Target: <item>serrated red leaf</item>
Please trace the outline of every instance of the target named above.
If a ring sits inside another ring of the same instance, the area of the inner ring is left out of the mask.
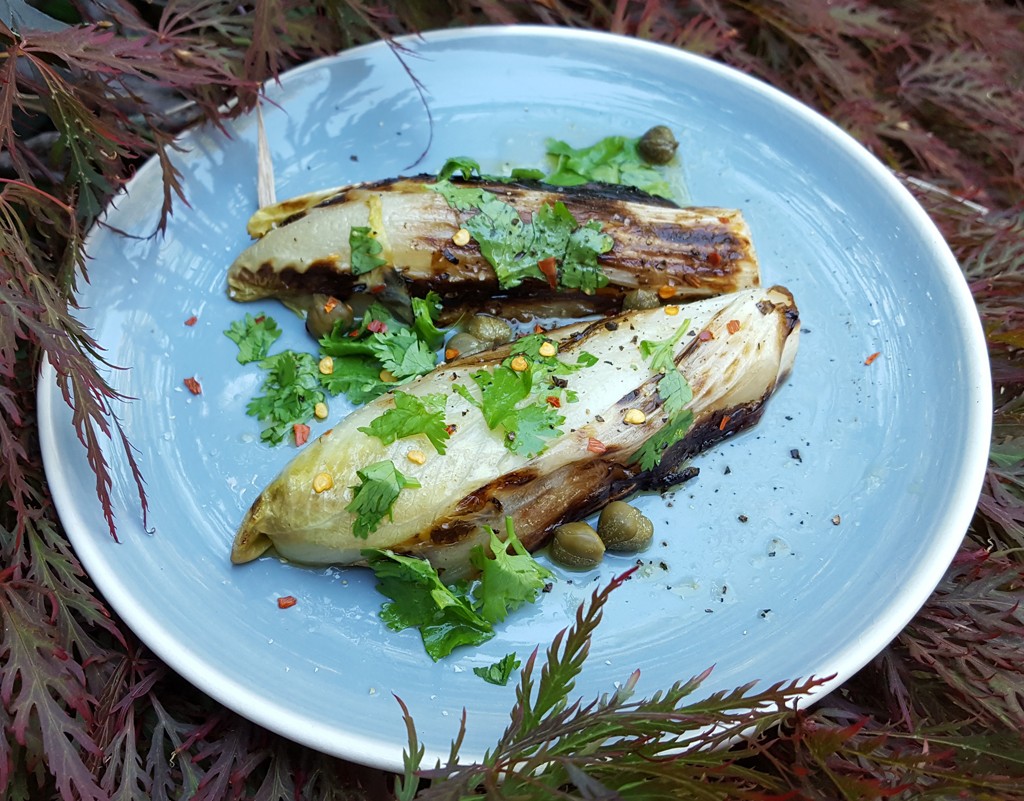
[[[37,610],[27,603],[25,593],[10,584],[0,585],[0,607],[3,613],[4,626],[0,636],[0,701],[12,714],[11,731],[16,742],[24,746],[36,739],[41,745],[45,763],[63,797],[94,801],[106,801],[107,797],[93,776],[82,755],[102,757],[102,750],[93,740],[88,732],[93,700],[86,690],[82,670],[76,661],[56,658],[53,635],[39,619]]]

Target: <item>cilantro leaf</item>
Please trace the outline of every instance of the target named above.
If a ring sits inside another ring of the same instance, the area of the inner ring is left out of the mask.
[[[349,242],[351,253],[351,267],[353,275],[359,275],[369,272],[387,263],[385,259],[378,257],[383,248],[368,226],[354,226],[350,229]]]
[[[608,284],[608,279],[598,263],[598,256],[611,250],[614,244],[612,237],[601,232],[601,224],[592,219],[587,224],[576,229],[571,233],[566,248],[560,275],[560,282],[563,287],[580,289],[586,294],[592,294],[598,289]]]
[[[555,160],[555,168],[542,180],[553,185],[570,186],[593,182],[633,186],[654,195],[671,198],[671,189],[659,171],[647,163],[640,154],[638,149],[639,137],[609,136],[588,147],[574,148],[564,141],[549,139],[546,143],[548,155]]]
[[[686,379],[674,365],[673,368],[664,374],[658,383],[657,390],[663,401],[663,407],[669,416],[674,416],[682,412],[693,397],[692,390]]]
[[[450,157],[442,167],[437,176],[438,181],[444,181],[452,177],[457,173],[461,173],[463,179],[468,180],[475,176],[479,177],[481,174],[481,169],[479,163],[470,157]]]
[[[504,417],[511,413],[517,404],[529,396],[532,384],[532,378],[529,371],[518,372],[500,364],[491,372],[484,370],[477,371],[470,376],[481,390],[481,401],[478,403],[465,392],[460,393],[480,408],[488,427],[494,429],[500,426]]]
[[[381,620],[393,630],[399,631],[411,627],[418,628],[427,652],[434,661],[443,658],[459,645],[479,645],[494,636],[492,625],[473,610],[469,598],[444,585],[433,568],[428,562],[382,550],[369,549],[363,551],[378,580],[377,589],[392,601],[384,604],[380,614]]]
[[[414,297],[411,301],[414,317],[412,327],[421,340],[432,350],[437,350],[444,341],[444,332],[436,326],[436,320],[441,310],[441,304],[439,296],[430,290],[425,298]]]
[[[513,206],[502,201],[493,193],[478,187],[454,185],[446,178],[425,186],[442,195],[453,209],[477,212],[462,223],[477,243],[483,256],[494,269],[500,286],[507,289],[517,286],[528,278],[548,280],[537,264],[542,259],[553,258],[561,264],[561,271],[570,281],[561,285],[590,292],[608,282],[600,268],[597,256],[610,250],[614,243],[610,236],[600,233],[600,223],[592,221],[581,227],[562,201],[541,206],[533,215],[530,222],[524,223],[520,214]]]
[[[368,343],[373,353],[380,361],[384,369],[388,370],[396,379],[411,378],[428,373],[433,370],[437,363],[437,354],[410,329],[401,329],[377,334],[368,338]]]
[[[482,546],[475,547],[470,554],[471,564],[481,571],[479,587],[474,592],[478,600],[477,607],[484,618],[493,623],[503,621],[510,612],[522,605],[535,601],[545,582],[553,576],[550,571],[537,562],[521,543],[514,531],[512,517],[506,517],[506,542],[488,527],[490,557]],[[510,547],[514,553],[507,552]]]
[[[444,411],[448,396],[440,393],[421,396],[412,395],[396,390],[394,394],[395,407],[386,411],[375,419],[367,426],[357,429],[369,436],[375,436],[385,444],[390,444],[399,439],[422,434],[428,438],[439,454],[444,455],[446,451],[445,443],[450,437],[444,417]]]
[[[511,451],[531,458],[542,452],[546,446],[546,441],[561,435],[559,427],[566,419],[553,408],[545,403],[535,403],[512,411],[500,420],[502,427],[506,429],[505,445]]]
[[[644,443],[642,447],[634,454],[633,461],[637,461],[643,471],[651,470],[659,464],[664,453],[669,447],[683,438],[692,425],[693,421],[693,414],[688,410],[684,410]]]
[[[321,384],[332,394],[344,393],[353,404],[361,404],[373,399],[396,386],[433,370],[437,363],[436,350],[443,340],[444,333],[434,322],[440,307],[438,296],[432,292],[422,299],[413,299],[414,320],[411,327],[398,320],[381,304],[372,304],[364,314],[360,327],[353,332],[333,331],[320,339],[321,354],[334,358],[333,371],[320,377]],[[382,378],[384,369],[391,374]]]
[[[222,332],[238,345],[239,351],[236,357],[239,364],[246,364],[266,358],[270,347],[281,335],[281,330],[274,319],[263,314],[254,317],[247,313],[244,320],[235,321],[231,323],[229,329]]]
[[[686,332],[690,325],[690,319],[686,318],[681,324],[676,331],[669,339],[660,341],[644,340],[640,341],[640,350],[643,357],[649,360],[650,368],[656,372],[666,372],[675,368],[675,348]]]
[[[403,475],[390,460],[382,460],[357,471],[357,475],[361,481],[359,485],[349,488],[354,491],[353,500],[346,506],[346,510],[351,512],[357,516],[353,528],[353,534],[357,537],[366,538],[377,529],[385,516],[391,517],[393,505],[403,489],[421,487],[419,482]]]
[[[264,394],[254,398],[247,404],[246,412],[266,424],[261,434],[261,440],[276,444],[281,442],[295,423],[303,423],[312,418],[316,403],[323,401],[325,397],[320,388],[319,375],[315,359],[311,354],[295,352],[289,350],[262,360],[259,366],[268,371],[261,389]]]
[[[651,369],[664,373],[657,383],[657,390],[662,400],[664,411],[669,417],[669,422],[648,440],[634,455],[633,460],[639,462],[642,470],[649,470],[658,465],[665,451],[672,445],[683,438],[693,424],[693,413],[685,407],[692,399],[692,389],[683,374],[679,371],[675,361],[675,348],[691,324],[687,318],[669,339],[660,341],[643,340],[640,344],[641,355],[648,359]]]
[[[498,661],[486,667],[474,667],[472,672],[486,681],[486,682],[500,686],[506,686],[511,677],[512,673],[521,666],[521,662],[516,656],[515,651],[506,655]]]

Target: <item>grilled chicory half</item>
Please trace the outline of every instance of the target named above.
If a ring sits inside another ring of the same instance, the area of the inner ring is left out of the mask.
[[[558,297],[579,304],[569,313],[618,310],[625,292],[635,288],[662,289],[661,296],[689,301],[759,285],[759,269],[748,228],[739,210],[715,208],[680,208],[671,202],[628,187],[597,184],[561,188],[539,183],[418,176],[357,185],[300,196],[260,210],[249,221],[249,233],[259,240],[239,255],[228,270],[228,295],[239,302],[274,297],[299,305],[312,294],[326,294],[342,300],[387,284],[384,272],[394,270],[412,295],[421,296],[432,290],[460,304],[482,303],[500,299]]]
[[[509,346],[450,363],[360,408],[306,447],[254,501],[236,536],[230,558],[236,563],[249,562],[273,547],[281,557],[307,564],[359,564],[364,549],[373,548],[426,557],[449,582],[471,573],[469,551],[488,542],[485,526],[502,533],[508,515],[521,542],[531,551],[543,545],[556,525],[581,518],[636,490],[671,486],[686,476],[681,465],[694,454],[757,421],[769,396],[790,370],[797,348],[799,320],[794,300],[785,288],[750,289],[682,306],[627,312],[592,323],[581,323],[518,340]]]

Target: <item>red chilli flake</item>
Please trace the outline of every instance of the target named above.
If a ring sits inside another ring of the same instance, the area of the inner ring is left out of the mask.
[[[200,395],[202,391],[201,384],[193,377],[188,377],[183,380],[184,384],[193,395]]]
[[[546,330],[543,326],[538,323],[534,325],[533,332],[537,334],[542,333]]]
[[[445,427],[446,432],[451,436],[457,431],[457,426],[453,424],[450,424]]]
[[[296,447],[301,446],[307,442],[310,432],[310,426],[303,424],[297,423],[293,425],[293,430]]]
[[[711,266],[716,267],[722,263],[722,259],[720,255],[715,251],[708,252],[707,261]]]
[[[724,431],[730,419],[730,415],[724,415],[722,418],[718,427],[720,431]]]
[[[588,439],[587,450],[590,452],[597,454],[604,454],[607,450],[606,444],[595,438],[591,437]]]
[[[734,319],[728,321],[726,327],[729,334],[735,334],[740,330],[741,326],[740,322]]]
[[[875,352],[870,355],[864,360],[864,365],[870,365],[882,354],[879,352]]]
[[[323,310],[325,314],[329,314],[334,308],[338,306],[339,302],[337,299],[332,296],[331,295],[325,303],[324,302]]]
[[[555,408],[560,408],[561,404],[560,399],[556,396],[546,396],[546,403],[551,406]]]
[[[266,319],[265,315],[260,315],[254,318],[254,323],[258,324],[262,324],[265,320]]]
[[[197,316],[193,315],[187,319],[184,323],[185,326],[193,327],[196,324],[198,319]]]
[[[294,596],[285,596],[277,598],[277,604],[280,609],[286,609],[294,606],[297,604],[297,600]]]
[[[709,329],[704,329],[698,334],[697,338],[701,341],[706,342],[715,338],[713,334]]]
[[[552,289],[557,289],[557,273],[556,260],[553,256],[538,260],[537,265],[542,274],[547,278],[548,282]]]
[[[380,320],[372,320],[367,326],[367,330],[368,330],[374,333],[384,333],[387,331],[387,327],[386,323]]]

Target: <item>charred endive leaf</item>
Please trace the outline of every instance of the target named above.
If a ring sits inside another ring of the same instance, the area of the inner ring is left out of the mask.
[[[670,486],[681,480],[680,465],[695,453],[759,420],[766,400],[791,367],[797,348],[799,315],[790,292],[780,287],[745,291],[689,304],[683,313],[676,307],[626,312],[610,318],[547,332],[563,362],[573,363],[582,352],[593,355],[594,363],[558,380],[578,395],[579,402],[562,404],[560,432],[533,458],[505,447],[502,430],[490,428],[479,407],[452,386],[473,386],[473,374],[495,370],[509,357],[509,346],[448,364],[404,386],[401,391],[417,397],[447,394],[446,418],[452,430],[443,456],[433,451],[425,434],[386,443],[360,431],[395,406],[395,396],[385,395],[356,411],[304,449],[256,499],[237,533],[231,555],[236,564],[253,560],[272,547],[283,557],[307,564],[360,563],[362,549],[375,548],[428,558],[449,581],[472,573],[471,549],[486,542],[488,528],[500,531],[509,516],[521,541],[530,551],[542,546],[556,525],[580,518],[638,489]],[[388,459],[420,487],[403,491],[390,509],[390,518],[365,537],[356,536],[351,490],[360,469]],[[674,364],[693,394],[685,408],[693,423],[650,461],[636,458],[645,444],[679,419],[680,409],[667,409],[662,384],[669,363]],[[313,487],[314,477],[325,473],[333,477],[332,488],[318,493]],[[670,350],[651,358],[658,343],[671,342]],[[411,449],[430,456],[419,463],[408,458]]]
[[[452,238],[462,229],[480,229],[480,203],[451,205],[444,195],[486,192],[492,206],[513,209],[524,221],[561,216],[576,222],[569,241],[558,240],[558,253],[534,255],[568,257],[585,268],[560,277],[559,297],[577,296],[590,308],[612,309],[630,289],[669,287],[679,300],[705,297],[759,285],[758,265],[747,226],[739,210],[716,208],[679,208],[669,201],[630,188],[593,184],[563,188],[529,181],[509,182],[451,177],[438,183],[434,176],[417,176],[338,188],[295,198],[258,211],[249,222],[249,232],[260,239],[238,256],[228,271],[228,295],[239,302],[275,296],[288,301],[321,292],[342,299],[373,285],[377,273],[357,274],[362,268],[354,265],[351,230],[368,228],[382,247],[377,255],[395,270],[415,297],[434,289],[445,299],[483,300],[503,291],[511,297],[546,297],[555,293],[546,275],[529,266],[507,291],[499,288],[499,276],[475,239]]]

